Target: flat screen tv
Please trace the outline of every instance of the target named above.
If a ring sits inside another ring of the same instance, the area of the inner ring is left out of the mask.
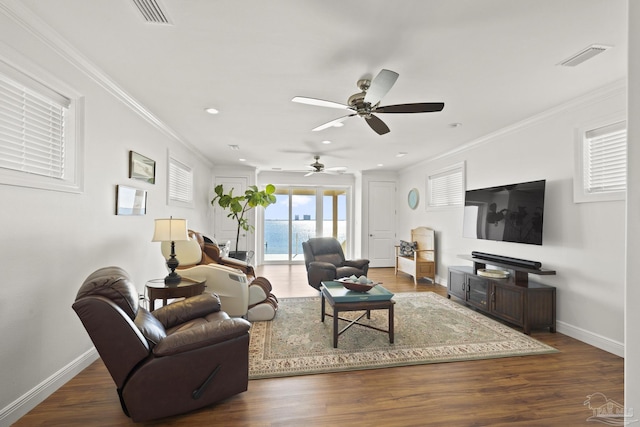
[[[465,191],[465,198],[463,232],[464,237],[490,240],[542,245],[544,212],[545,180],[536,181],[479,189]]]

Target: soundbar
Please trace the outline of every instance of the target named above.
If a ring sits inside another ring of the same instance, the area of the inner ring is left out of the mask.
[[[472,257],[488,261],[498,262],[526,268],[535,269],[540,269],[542,264],[540,262],[522,259],[515,258],[499,255],[480,252],[472,251]]]

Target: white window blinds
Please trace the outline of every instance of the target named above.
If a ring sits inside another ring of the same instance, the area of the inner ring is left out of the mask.
[[[193,199],[193,174],[190,168],[182,163],[170,157],[169,162],[169,183],[168,187],[169,195],[169,201],[185,203],[192,203]]]
[[[65,115],[68,110],[70,101],[47,88],[40,88],[36,90],[0,74],[0,167],[17,171],[60,179],[65,177]]]
[[[434,207],[455,206],[463,204],[464,184],[464,174],[463,166],[462,165],[428,176],[429,200],[429,206]]]
[[[584,163],[584,189],[589,194],[626,191],[626,157],[627,131],[625,122],[620,122],[585,132]]]

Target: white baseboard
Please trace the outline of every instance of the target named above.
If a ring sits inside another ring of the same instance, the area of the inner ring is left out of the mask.
[[[51,376],[0,411],[0,426],[9,426],[34,408],[52,394],[59,388],[78,374],[92,363],[99,357],[96,348],[92,348],[55,373]]]
[[[624,343],[618,342],[597,334],[569,324],[561,321],[556,321],[556,331],[598,348],[624,358]]]
[[[603,350],[624,358],[624,344],[586,330],[561,321],[556,321],[556,330],[558,332],[578,340]],[[446,280],[442,280],[441,284],[446,287]]]

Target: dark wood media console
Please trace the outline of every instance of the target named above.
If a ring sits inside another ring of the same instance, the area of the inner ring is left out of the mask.
[[[463,300],[466,304],[488,314],[523,328],[524,334],[530,334],[532,329],[549,328],[550,332],[555,332],[556,322],[556,288],[529,280],[529,274],[544,275],[555,275],[554,270],[523,268],[515,265],[485,260],[461,254],[459,257],[473,262],[473,267],[465,266],[454,266],[449,268],[448,281],[448,299],[452,295]],[[511,273],[508,278],[494,278],[477,275],[479,269],[485,269],[487,264],[507,270]]]

